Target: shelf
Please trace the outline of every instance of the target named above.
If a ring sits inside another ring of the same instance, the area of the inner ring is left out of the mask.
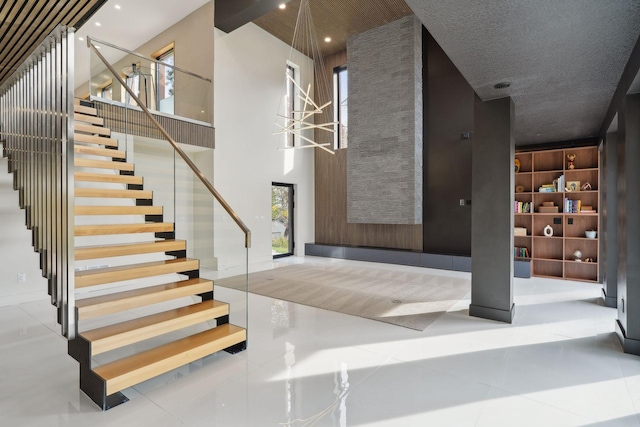
[[[556,262],[560,263],[565,262],[565,261],[561,259],[545,258],[533,258],[533,260],[538,261],[552,262]]]
[[[597,168],[582,168],[566,169],[565,172],[568,173],[578,172],[589,171],[599,171],[599,168],[595,167]]]
[[[568,240],[574,240],[589,241],[593,241],[597,242],[597,238],[576,237],[574,237],[568,236],[564,238]]]

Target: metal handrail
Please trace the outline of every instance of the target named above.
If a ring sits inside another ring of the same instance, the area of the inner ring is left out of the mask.
[[[203,184],[233,219],[245,235],[245,248],[250,248],[251,244],[251,233],[249,229],[236,213],[218,192],[200,170],[177,144],[177,143],[159,123],[134,92],[124,81],[113,67],[96,48],[90,37],[87,37],[87,45],[98,57],[105,65],[123,87],[136,102],[149,119],[163,135]]]
[[[212,83],[211,79],[204,77],[192,72],[179,68],[174,65],[163,62],[156,59],[150,58],[136,52],[114,45],[108,42],[106,42],[93,38],[87,37],[89,43],[89,39],[99,44],[130,54],[149,61],[154,62],[157,64],[161,64],[165,66],[208,82]]]

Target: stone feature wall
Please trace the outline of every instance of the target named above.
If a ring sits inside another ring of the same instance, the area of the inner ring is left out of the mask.
[[[388,224],[422,224],[423,166],[422,144],[423,139],[422,38],[422,26],[414,16],[409,16],[350,38],[347,44],[349,97],[348,101],[349,129],[349,141],[347,171],[347,215],[349,223]]]

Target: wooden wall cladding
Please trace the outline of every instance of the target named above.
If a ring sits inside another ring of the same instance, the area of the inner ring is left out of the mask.
[[[351,224],[347,223],[347,150],[337,150],[335,156],[316,149],[315,157],[315,240],[317,244],[336,245],[361,246],[422,251],[423,240],[422,235],[422,225]]]

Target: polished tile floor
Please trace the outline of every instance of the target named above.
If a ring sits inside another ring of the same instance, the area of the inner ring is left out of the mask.
[[[249,350],[236,355],[220,353],[127,390],[132,401],[103,413],[77,389],[78,365],[66,353],[66,341],[59,336],[52,308],[46,299],[0,307],[0,358],[0,426],[284,426],[640,426],[640,358],[622,353],[613,331],[616,312],[599,304],[600,285],[539,279],[515,280],[516,315],[514,324],[508,325],[467,316],[469,295],[422,332],[255,295],[249,295]],[[301,262],[324,263],[363,263],[306,257],[285,259],[262,267],[266,268]],[[465,277],[469,274],[377,264],[376,268]],[[244,298],[239,292],[218,287],[216,297],[233,303]]]

